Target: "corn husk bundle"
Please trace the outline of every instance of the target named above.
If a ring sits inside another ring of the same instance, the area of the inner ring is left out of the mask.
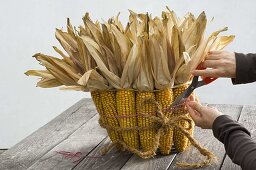
[[[122,24],[117,16],[101,23],[97,21],[93,22],[90,18],[87,12],[83,18],[83,25],[77,29],[72,26],[69,19],[67,23],[67,31],[57,29],[55,35],[65,52],[62,51],[56,47],[53,47],[60,57],[51,56],[39,53],[33,56],[46,68],[42,70],[29,70],[25,74],[40,77],[37,87],[48,88],[61,86],[61,89],[90,92],[94,103],[100,116],[100,123],[106,128],[111,139],[115,143],[121,143],[127,147],[131,151],[141,151],[141,157],[145,158],[153,156],[158,147],[162,154],[169,154],[173,145],[180,152],[185,150],[190,144],[187,137],[177,129],[170,127],[166,128],[159,134],[158,129],[154,128],[155,123],[151,117],[157,117],[157,108],[162,108],[165,117],[169,120],[177,116],[184,115],[188,117],[185,107],[173,112],[168,111],[164,112],[171,104],[178,95],[183,92],[188,85],[192,77],[190,72],[197,67],[199,63],[203,61],[208,51],[213,50],[221,50],[233,40],[235,36],[221,36],[220,33],[226,31],[227,28],[220,29],[208,36],[205,35],[205,29],[207,24],[207,20],[204,11],[197,17],[190,13],[186,14],[183,18],[178,18],[175,13],[167,8],[167,10],[162,12],[162,17],[153,17],[148,14],[140,14],[130,11],[129,22],[125,25]],[[192,127],[188,131],[192,136],[194,124],[184,120],[177,123],[184,128]],[[156,102],[144,102],[149,99]]]

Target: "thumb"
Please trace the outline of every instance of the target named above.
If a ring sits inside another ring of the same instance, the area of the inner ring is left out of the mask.
[[[192,107],[190,108],[196,111],[200,114],[202,114],[204,109],[204,107],[200,104],[194,101],[189,102],[187,103],[189,107]]]
[[[187,102],[186,106],[189,113],[192,119],[196,122],[200,119],[201,116],[197,111],[193,110],[192,106],[191,108],[190,106]]]

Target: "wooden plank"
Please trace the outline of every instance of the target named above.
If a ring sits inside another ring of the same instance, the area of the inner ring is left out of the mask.
[[[46,154],[34,163],[29,169],[30,170],[34,170],[38,169],[42,170],[55,169],[67,170],[72,169],[75,165],[79,163],[78,159],[79,160],[87,155],[105,138],[106,138],[107,134],[106,130],[100,127],[98,123],[99,115],[97,114],[91,119],[78,129],[71,135],[66,139],[56,146]],[[77,155],[77,157],[69,158],[65,157],[57,152],[61,152],[60,151],[70,152],[75,154],[76,153],[81,153],[81,155]]]
[[[76,170],[103,170],[101,169],[108,170],[118,170],[129,160],[132,155],[131,153],[118,151],[115,147],[111,150],[105,155],[103,155],[101,154],[101,150],[105,147],[109,145],[111,139],[107,138],[95,149],[82,161],[73,169]]]
[[[87,121],[93,117],[96,113],[94,105],[92,103],[91,99],[83,99],[71,107],[55,118],[47,124],[11,148],[7,151],[0,155],[0,169],[6,169],[10,170],[17,169],[21,170],[26,169],[31,166],[34,162],[40,158],[50,150],[57,145],[66,138]]]
[[[0,149],[0,155],[6,151],[8,149]]]
[[[242,110],[241,115],[239,119],[239,122],[245,126],[250,132],[252,137],[255,141],[256,143],[256,110],[256,106],[253,106],[245,105]],[[233,161],[227,156],[226,157],[224,161],[223,165],[221,169],[228,170],[230,169],[235,170],[241,170],[241,167],[231,162]]]
[[[170,165],[174,159],[176,155],[177,154],[172,154],[164,156],[159,154],[158,154],[153,158],[147,159],[143,159],[137,156],[138,155],[133,155],[131,159],[126,163],[122,169],[123,170],[134,170],[132,169],[141,170],[146,170],[144,169],[151,170],[166,170]]]
[[[225,159],[221,167],[221,170],[241,170],[243,169],[239,166],[233,163],[231,159],[230,159],[226,154]]]
[[[207,167],[201,169],[219,169],[222,162],[223,162],[225,154],[225,150],[223,144],[216,139],[213,135],[211,130],[207,130],[196,127],[195,130],[194,136],[196,140],[200,142],[201,145],[211,151],[216,155],[218,159],[218,163],[214,165]],[[194,147],[191,147],[184,152],[177,155],[168,170],[172,169],[174,169],[178,168],[174,165],[178,162],[200,162],[198,161],[205,159],[200,154]],[[242,106],[234,105],[209,105],[215,107],[220,111],[225,114],[232,116],[235,120],[237,120],[241,112]]]

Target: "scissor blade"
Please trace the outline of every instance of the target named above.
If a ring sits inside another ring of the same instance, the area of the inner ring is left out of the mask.
[[[198,76],[194,76],[192,80],[192,82],[186,90],[178,96],[175,100],[170,106],[168,109],[171,109],[175,106],[179,104],[184,100],[189,97],[194,90],[196,87],[197,89],[198,83],[198,78],[199,78]]]
[[[170,106],[170,108],[171,108],[181,103],[183,99],[184,100],[185,99],[187,94],[187,90],[186,90],[181,94],[180,94]]]
[[[184,92],[180,94],[170,106],[169,108],[171,108],[179,104],[184,101],[187,97],[188,98],[195,88],[193,84],[191,84]]]
[[[179,95],[171,105],[170,107],[173,107],[179,104],[180,103],[183,98],[184,100],[184,92],[180,95]]]

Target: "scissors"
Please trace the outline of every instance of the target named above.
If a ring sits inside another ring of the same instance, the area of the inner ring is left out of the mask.
[[[191,94],[196,88],[206,85],[216,80],[218,78],[208,77],[201,77],[202,79],[203,80],[199,81],[199,76],[194,76],[192,80],[192,82],[186,90],[175,99],[175,100],[170,106],[167,110],[170,110],[174,107],[185,101]],[[200,69],[207,69],[205,68],[197,68]]]

